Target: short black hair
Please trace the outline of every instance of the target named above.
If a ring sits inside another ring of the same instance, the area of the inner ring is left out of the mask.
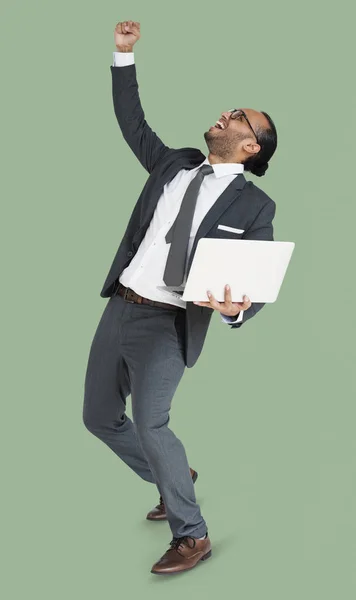
[[[275,125],[270,116],[266,112],[260,111],[267,119],[269,123],[269,127],[265,128],[259,125],[256,129],[257,136],[261,147],[259,152],[245,161],[243,170],[248,171],[257,176],[263,176],[269,167],[268,162],[273,155],[277,147],[277,133]]]

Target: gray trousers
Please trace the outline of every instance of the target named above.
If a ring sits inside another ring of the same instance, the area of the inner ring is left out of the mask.
[[[85,379],[83,421],[88,430],[100,439],[144,480],[155,484],[165,503],[168,521],[174,538],[186,535],[201,537],[205,535],[207,527],[196,501],[194,487],[184,447],[168,425],[172,399],[185,369],[184,354],[184,309],[173,310],[145,305],[129,303],[118,295],[110,298],[103,312],[91,345]],[[133,421],[125,414],[126,398],[131,394]]]

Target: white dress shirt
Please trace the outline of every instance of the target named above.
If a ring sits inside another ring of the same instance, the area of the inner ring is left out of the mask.
[[[162,290],[157,286],[165,286],[163,276],[170,246],[165,239],[166,235],[177,216],[185,193],[189,184],[203,164],[210,164],[207,157],[200,165],[193,169],[181,169],[169,183],[165,184],[147,231],[135,255],[128,266],[122,272],[119,278],[120,282],[142,296],[150,299],[176,305],[182,308],[186,308],[186,303],[179,294],[169,291]],[[205,176],[199,190],[189,240],[187,256],[188,261],[194,241],[195,235],[203,219],[221,194],[239,173],[243,173],[245,167],[240,163],[219,163],[211,165],[214,172]],[[114,52],[114,66],[125,66],[134,63],[134,53],[126,53]],[[240,311],[236,318],[220,314],[223,321],[229,324],[241,322],[243,317],[243,311]]]

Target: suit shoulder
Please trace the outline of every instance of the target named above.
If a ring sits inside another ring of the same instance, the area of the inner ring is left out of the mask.
[[[203,162],[204,161],[206,157],[200,150],[200,149],[192,147],[185,147],[181,148],[172,148],[172,149],[174,153],[177,158],[183,157],[187,159],[191,159],[194,161],[199,161]]]
[[[246,186],[247,190],[247,192],[250,196],[252,198],[262,207],[270,202],[275,206],[276,206],[276,204],[274,200],[263,190],[257,186],[251,181],[248,181]]]

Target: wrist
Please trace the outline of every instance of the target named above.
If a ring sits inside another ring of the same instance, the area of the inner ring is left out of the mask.
[[[133,46],[116,46],[117,51],[120,52],[133,52]]]

